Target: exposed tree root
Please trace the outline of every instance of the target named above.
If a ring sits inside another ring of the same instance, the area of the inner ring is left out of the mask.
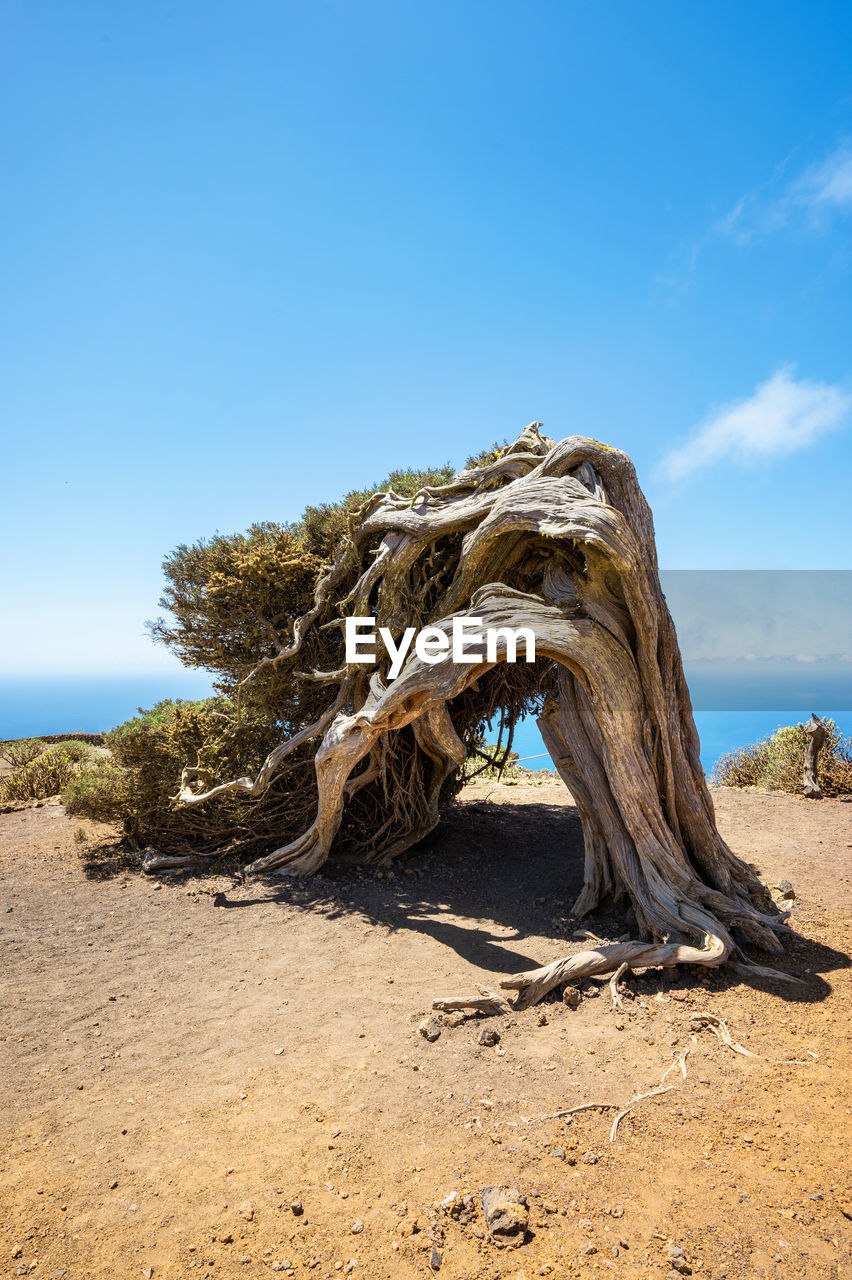
[[[727,1046],[734,1052],[749,1057],[756,1058],[760,1056],[748,1050],[733,1039],[725,1021],[716,1015],[709,1013],[692,1014],[693,1019],[702,1022],[710,1029],[723,1045]]]
[[[510,1013],[512,1009],[508,1002],[489,988],[476,984],[480,993],[480,997],[462,997],[440,998],[432,1000],[432,1006],[434,1010],[446,1012],[468,1010],[485,1014],[493,1014],[500,1015]]]
[[[639,1102],[649,1098],[673,1091],[676,1086],[667,1086],[661,1085],[645,1093],[637,1094],[629,1101],[623,1109],[618,1112],[614,1118],[610,1131],[609,1139],[610,1143],[614,1143],[617,1136],[618,1127],[621,1121],[633,1108]]]
[[[501,988],[519,991],[515,1007],[519,1009],[528,1008],[537,1003],[555,987],[587,977],[611,973],[626,964],[632,967],[667,967],[682,964],[720,965],[727,958],[731,945],[729,939],[708,936],[706,949],[701,949],[681,944],[649,944],[633,941],[615,944],[561,958],[539,969],[517,974],[500,981]]]
[[[202,865],[215,855],[203,855],[199,854],[187,855],[165,855],[151,849],[145,849],[141,861],[143,873],[150,874],[165,870],[174,870]]]
[[[629,967],[626,963],[622,963],[612,976],[609,984],[612,1004],[614,1008],[619,1010],[623,1009],[624,1005],[623,1001],[618,991],[618,983],[621,978]]]

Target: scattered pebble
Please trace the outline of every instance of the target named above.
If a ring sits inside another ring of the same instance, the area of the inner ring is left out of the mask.
[[[430,1257],[430,1266],[433,1271],[439,1271],[442,1263],[442,1252],[432,1246]]]
[[[442,1023],[435,1017],[428,1017],[421,1022],[418,1028],[419,1034],[429,1042],[434,1042],[440,1037],[442,1029]]]
[[[356,1220],[353,1224],[351,1228],[352,1234],[358,1234],[362,1233],[364,1229],[364,1223],[360,1220]]]
[[[238,1208],[239,1216],[246,1221],[252,1221],[254,1217],[254,1208],[251,1202],[246,1201]]]
[[[500,1034],[494,1028],[483,1028],[480,1032],[478,1038],[478,1044],[487,1047],[492,1047],[500,1042]]]

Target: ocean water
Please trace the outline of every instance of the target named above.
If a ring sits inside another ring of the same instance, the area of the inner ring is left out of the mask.
[[[0,740],[72,732],[100,733],[136,715],[138,707],[149,708],[165,698],[197,699],[209,696],[212,691],[209,676],[205,673],[178,670],[175,674],[98,676],[0,676]]]
[[[811,708],[795,710],[778,711],[756,710],[694,711],[694,717],[701,744],[701,759],[705,772],[709,775],[720,756],[736,749],[756,742],[780,727],[806,721],[811,713]],[[534,719],[529,719],[516,726],[513,745],[527,768],[554,769]],[[852,712],[840,712],[833,714],[827,710],[816,708],[818,714],[829,716],[835,721],[844,735],[852,736]]]
[[[0,677],[0,740],[67,732],[102,732],[135,715],[139,707],[146,708],[165,698],[193,699],[208,696],[212,691],[209,678],[201,672],[182,671],[160,675],[84,677]],[[708,775],[722,754],[757,741],[781,726],[807,720],[811,707],[802,706],[792,710],[695,710],[695,719],[701,742],[701,760]],[[528,768],[553,768],[534,718],[517,725],[514,746]],[[817,713],[832,716],[845,735],[852,735],[852,712],[816,707]]]

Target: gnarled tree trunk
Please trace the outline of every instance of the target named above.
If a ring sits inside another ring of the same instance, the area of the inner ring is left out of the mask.
[[[739,951],[735,937],[777,951],[782,917],[756,875],[734,855],[717,832],[675,633],[659,582],[652,518],[627,455],[583,436],[550,442],[533,423],[492,464],[459,474],[449,485],[420,491],[411,501],[377,493],[361,510],[309,613],[273,660],[293,658],[311,626],[334,624],[346,614],[373,615],[397,637],[407,625],[433,625],[449,635],[455,616],[476,616],[485,627],[531,627],[536,637],[537,664],[512,676],[546,692],[539,723],[547,747],[580,812],[585,840],[585,879],[575,910],[585,914],[607,896],[631,900],[643,940],[584,954],[507,982],[529,1003],[560,981],[613,970],[621,964],[721,963]],[[388,660],[379,654],[372,672],[356,665],[300,677],[327,680],[334,695],[323,718],[300,735],[322,737],[316,752],[317,813],[310,828],[247,867],[247,872],[313,872],[330,856],[352,796],[376,797],[375,834],[362,850],[365,858],[388,861],[416,842],[438,822],[442,788],[470,751],[459,726],[489,689],[506,657],[505,645],[491,662],[480,652],[472,663],[424,663],[412,650],[396,680],[388,679]],[[263,790],[295,744],[284,743],[254,779],[245,778],[196,794],[186,769],[179,802],[195,805],[224,789]],[[400,763],[404,729],[407,771],[403,782]]]

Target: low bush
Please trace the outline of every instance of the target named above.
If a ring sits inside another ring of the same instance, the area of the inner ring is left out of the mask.
[[[232,790],[200,806],[178,807],[173,802],[183,766],[196,760],[203,786],[210,788],[241,774],[254,773],[278,740],[277,725],[244,718],[238,726],[233,718],[233,707],[226,698],[213,698],[194,702],[164,701],[112,730],[105,737],[106,752],[90,753],[66,787],[62,797],[68,814],[116,825],[137,848],[152,843],[165,852],[191,847],[201,852],[238,840],[250,845],[258,830],[268,831],[270,812],[285,799],[273,785],[263,798],[252,798]],[[304,788],[306,804],[312,801],[309,789]]]
[[[0,744],[0,757],[4,758],[13,768],[18,768],[29,763],[40,755],[46,747],[46,743],[40,739],[24,739],[15,741],[11,741]]]
[[[43,799],[59,794],[67,787],[74,777],[78,763],[71,754],[60,747],[48,747],[27,763],[18,766],[8,775],[0,779],[0,801]]]
[[[62,750],[72,758],[76,763],[90,758],[95,757],[99,754],[99,749],[93,746],[89,743],[80,739],[68,739],[59,744]]]
[[[739,788],[751,786],[801,795],[803,787],[803,769],[808,737],[803,723],[781,728],[758,742],[721,756],[713,771],[714,780],[720,785]],[[820,787],[825,796],[852,793],[852,738],[844,738],[833,719],[823,719],[828,731],[825,743],[820,753],[818,770]]]

